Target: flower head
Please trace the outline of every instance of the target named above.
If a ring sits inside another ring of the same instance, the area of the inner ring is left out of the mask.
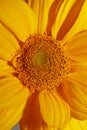
[[[71,125],[74,130],[79,127],[78,122],[82,127],[80,120],[87,120],[87,24],[86,22],[87,18],[86,13],[87,2],[83,0],[70,0],[72,1],[64,0],[47,0],[49,1],[43,0],[30,0],[26,3],[21,0],[0,0],[0,129],[2,130],[11,129],[16,123],[20,121],[20,129],[23,130],[65,130],[70,129]],[[75,122],[76,127],[73,126]],[[85,124],[85,128],[87,128]]]

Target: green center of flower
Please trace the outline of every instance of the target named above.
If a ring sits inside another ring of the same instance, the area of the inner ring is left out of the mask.
[[[36,52],[32,58],[33,63],[36,67],[42,69],[40,68],[44,68],[44,65],[46,61],[45,62],[46,56],[45,52],[37,52],[37,54]]]
[[[16,73],[21,82],[26,86],[29,87],[30,90],[33,91],[37,90],[40,91],[44,89],[50,90],[55,89],[59,86],[63,79],[70,71],[70,59],[67,54],[64,50],[63,46],[61,46],[60,42],[51,38],[53,37],[49,37],[45,35],[33,35],[35,36],[30,36],[24,44],[23,42],[23,45],[17,55],[16,59],[16,63],[15,67]]]

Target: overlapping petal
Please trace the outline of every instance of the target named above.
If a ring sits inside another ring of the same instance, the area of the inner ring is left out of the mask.
[[[78,61],[83,63],[87,62],[86,59],[87,61],[87,30],[80,32],[72,37],[71,40],[70,40],[66,43],[65,50],[69,52],[70,58],[75,61]]]
[[[58,97],[58,93],[55,91],[50,92],[48,91],[42,91],[39,95],[40,109],[42,117],[44,121],[48,126],[52,127],[56,127],[61,129],[65,127],[68,122],[70,118],[70,110],[68,104],[65,102],[64,101],[59,95]]]
[[[11,130],[21,118],[22,116],[25,105],[25,103],[21,103],[23,104],[17,107],[18,108],[8,109],[0,109],[0,129],[3,130]]]
[[[48,21],[49,10],[52,4],[52,2],[55,0],[37,0],[39,1],[35,0],[28,0],[28,2],[30,6],[34,11],[36,15],[38,22],[38,26],[37,24],[38,28],[38,32],[37,30],[38,33],[42,33],[46,32],[46,28]]]
[[[13,108],[18,106],[22,104],[20,103],[26,102],[28,97],[30,96],[30,95],[29,91],[27,87],[23,87],[23,86],[19,80],[20,79],[15,78],[17,77],[11,76],[7,76],[9,77],[1,77],[0,80],[0,108],[2,109],[9,108]]]
[[[71,108],[72,114],[72,116],[78,119],[87,119],[87,74],[86,72],[82,73],[83,72],[79,72],[77,73],[73,73],[68,75],[67,77],[63,82],[63,87],[62,85],[63,89],[63,95],[65,100],[67,101]]]
[[[39,130],[58,130],[58,128],[56,127],[50,127],[45,124],[41,126]]]
[[[64,130],[86,130],[87,128],[87,119],[86,121],[82,121],[78,120],[72,118],[68,125],[67,126]]]
[[[0,0],[0,21],[9,31],[13,33],[14,36],[23,41],[24,41],[28,38],[30,34],[36,33],[37,24],[35,23],[37,23],[36,18],[34,13],[30,8],[24,1],[20,0],[14,0],[16,1],[8,0],[3,0],[5,1]]]
[[[65,1],[61,0],[60,0],[61,4],[58,3],[59,5],[58,4],[59,8],[57,6],[55,11],[56,15],[54,22],[52,26],[52,34],[54,38],[56,38],[58,34],[58,32],[63,24],[63,23],[65,20],[70,10],[74,4],[75,2],[75,0],[63,0]],[[68,24],[64,26],[66,27],[62,28],[64,29],[62,32],[64,31],[66,31],[64,30],[69,28],[67,28],[70,23],[70,20],[68,20]],[[61,37],[63,34],[61,33]],[[56,0],[56,1],[57,1],[58,0]],[[57,2],[56,3],[57,5]],[[56,10],[57,10],[57,11],[56,12]],[[72,18],[71,17],[71,19],[72,19]]]
[[[15,70],[13,68],[13,66],[12,68],[8,62],[1,59],[0,60],[0,77],[6,76],[10,74],[14,73]]]
[[[25,108],[23,116],[20,122],[20,126],[21,130],[30,130],[28,129],[35,130],[57,130],[58,128],[62,129],[61,128],[65,127],[68,122],[70,118],[70,110],[68,104],[65,103],[63,99],[60,98],[57,94],[58,93],[52,92],[52,93],[51,95],[50,93],[46,91],[41,91],[43,92],[37,93],[35,92],[29,99],[27,103],[26,108]],[[44,97],[45,95],[45,99]],[[50,95],[50,98],[49,96]]]
[[[79,2],[75,0],[64,0],[58,9],[58,11],[56,12],[58,12],[54,23],[52,27],[52,33],[53,37],[57,38],[58,40],[62,40],[63,43],[64,41],[64,43],[69,40],[72,36],[79,32],[87,29],[87,23],[86,21],[87,17],[86,12],[87,2],[83,0],[79,0]]]
[[[11,46],[16,50],[18,50],[20,48],[19,44],[17,40],[11,32],[0,23],[0,35],[9,42],[9,46]],[[4,42],[3,44],[5,44]]]
[[[11,60],[12,56],[14,53],[19,47],[17,40],[14,38],[12,34],[8,31],[0,24],[0,58],[1,58],[5,60]]]
[[[39,130],[41,126],[43,121],[42,122],[42,117],[40,111],[40,107],[38,97],[38,93],[36,92],[32,94],[28,101],[26,105],[26,107],[23,114],[22,118],[20,122],[20,129],[23,130]]]
[[[85,61],[86,62],[82,62],[72,61],[71,66],[71,71],[74,72],[86,72],[87,70],[87,62]]]
[[[87,10],[87,1],[83,0],[78,0],[80,1],[76,0],[76,4],[74,9],[73,7],[72,13],[69,18],[66,19],[70,22],[68,23],[71,23],[71,18],[73,20],[75,15],[76,15],[77,12],[77,16],[75,21],[74,22],[73,26],[70,28],[69,29],[64,38],[62,37],[64,42],[65,42],[72,38],[72,36],[79,32],[80,32],[87,29],[87,21],[86,23],[87,19],[87,12],[86,14]],[[69,27],[67,25],[69,24],[65,25],[65,28]],[[60,32],[60,36],[61,34],[63,32]],[[63,29],[64,31],[64,28]]]

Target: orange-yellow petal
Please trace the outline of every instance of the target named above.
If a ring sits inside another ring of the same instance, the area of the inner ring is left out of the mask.
[[[7,30],[6,31],[6,27],[5,29],[0,23],[0,58],[4,59],[5,60],[11,60],[12,56],[16,50],[20,48],[17,41],[13,35]]]
[[[7,61],[0,59],[0,77],[6,76],[13,73],[14,71],[14,70],[9,64]]]
[[[64,127],[61,125],[65,125],[67,124],[69,120],[70,115],[69,111],[70,112],[68,105],[62,100],[61,104],[59,100],[59,104],[58,104],[61,110],[61,113],[59,113],[59,109],[55,108],[56,106],[53,104],[52,103],[53,107],[54,108],[58,111],[55,113],[56,119],[56,121],[53,117],[54,122],[52,123],[54,123],[53,127],[48,126],[47,122],[44,122],[42,118],[43,117],[42,114],[40,107],[40,106],[41,103],[44,104],[42,103],[44,102],[40,102],[40,105],[39,103],[40,100],[39,93],[35,92],[36,93],[33,93],[31,97],[29,99],[26,105],[26,107],[23,114],[22,119],[20,121],[20,129],[23,130],[58,130],[58,127],[55,127],[55,125],[59,125],[59,129],[60,128]],[[55,96],[57,96],[57,95],[53,93],[55,92],[52,93],[55,99],[54,98],[56,104],[57,101],[58,102],[57,100],[61,99]],[[61,109],[61,105],[65,108],[65,112],[64,114],[64,110],[62,107]],[[58,122],[57,118],[58,120],[60,117],[60,122]],[[50,110],[49,108],[46,110],[50,111],[51,107]],[[52,114],[53,113],[50,113],[50,117]],[[38,98],[38,96],[39,97],[39,101]],[[48,100],[47,98],[46,100]],[[58,119],[57,117],[58,115]],[[47,109],[47,106],[46,107]],[[66,117],[68,118],[65,118]],[[50,118],[49,119],[50,121]]]
[[[72,40],[70,40],[66,43],[65,50],[68,51],[71,59],[77,61],[82,62],[86,62],[87,60],[87,30],[86,30],[84,31],[83,31],[77,34],[70,39]]]
[[[11,76],[7,77],[1,77],[0,80],[0,108],[4,109],[7,108],[12,108],[16,107],[21,104],[21,103],[26,101],[30,94],[28,88],[24,87],[23,86],[19,80],[15,77],[14,76]]]
[[[68,76],[67,77],[63,82],[63,87],[62,85],[63,89],[63,92],[64,98],[70,106],[71,108],[73,118],[74,117],[78,119],[87,119],[87,73],[83,72],[85,73],[81,73],[80,72],[76,73],[73,73]]]
[[[0,23],[0,34],[3,38],[4,36],[4,40],[5,39],[9,42],[10,46],[11,46],[16,50],[18,50],[20,48],[19,44],[17,40],[11,32]]]
[[[35,23],[37,23],[36,18],[34,13],[30,8],[24,1],[20,0],[3,0],[5,1],[0,0],[0,22],[10,31],[14,34],[14,36],[23,41],[24,41],[28,38],[30,34],[36,33],[37,24]]]
[[[36,15],[38,22],[37,27],[38,25],[38,33],[42,33],[46,32],[46,29],[48,20],[49,10],[52,4],[52,2],[55,0],[37,0],[39,1],[35,0],[28,0],[28,2],[30,6],[34,11]]]
[[[8,109],[0,109],[0,129],[3,130],[11,130],[21,118],[22,116],[25,105],[25,103],[21,103],[23,104],[17,107],[18,108]]]
[[[71,68],[72,72],[87,72],[87,61],[83,62],[73,61],[71,63]]]
[[[22,118],[20,121],[20,126],[21,130],[39,130],[42,123],[42,117],[41,116],[39,102],[38,97],[38,93],[36,92],[32,94],[30,98],[29,98],[24,111]]]
[[[50,127],[43,122],[42,121],[42,125],[41,125],[38,127],[36,127],[33,123],[32,127],[29,127],[28,125],[24,127],[23,128],[21,122],[20,124],[21,130],[60,130],[56,127]]]
[[[73,20],[74,15],[75,17],[76,11],[78,14],[78,16],[72,27],[69,29],[67,33],[63,39],[64,42],[69,41],[67,40],[71,39],[72,36],[79,32],[87,29],[87,12],[86,14],[87,10],[87,1],[83,0],[79,0],[79,3],[78,1],[78,0],[75,2],[77,3],[73,11],[72,10],[72,14],[69,19],[67,19],[70,23],[72,18]],[[80,9],[78,13],[77,10],[79,7]]]
[[[67,126],[64,130],[86,130],[87,128],[87,119],[86,121],[82,121],[78,120],[72,118],[68,125]]]
[[[65,0],[63,1],[61,0],[61,4],[59,8],[57,8],[58,10],[54,13],[56,13],[56,17],[54,23],[52,27],[52,34],[54,38],[56,38],[59,30],[61,27],[69,12],[73,5],[74,5],[75,1],[76,0],[67,0],[69,1]],[[64,27],[68,29],[67,26],[69,25],[67,25]],[[69,20],[68,20],[69,22],[71,21]],[[61,33],[61,35],[62,35],[62,34]]]
[[[60,129],[65,127],[65,126],[69,120],[70,116],[70,110],[68,104],[64,102],[64,100],[60,97],[56,91],[52,91],[52,92],[47,91],[43,90],[45,91],[40,92],[39,96],[40,108],[41,114],[43,118],[43,119],[48,126],[60,128]]]
[[[58,128],[56,127],[49,127],[49,126],[45,124],[41,126],[39,130],[58,130]]]

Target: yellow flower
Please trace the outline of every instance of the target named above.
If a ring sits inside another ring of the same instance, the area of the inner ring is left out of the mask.
[[[35,0],[30,0],[26,3],[21,0],[0,0],[0,130],[8,130],[12,129],[17,122],[20,122],[20,129],[23,130],[72,130],[87,130],[87,121],[81,121],[87,119],[87,12],[87,1],[85,0]]]

